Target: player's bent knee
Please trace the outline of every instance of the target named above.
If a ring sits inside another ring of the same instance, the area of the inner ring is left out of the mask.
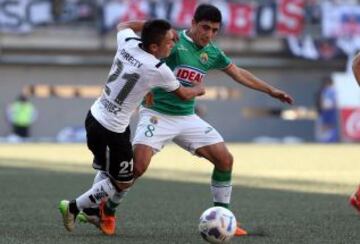
[[[233,157],[231,153],[228,153],[227,155],[223,157],[217,162],[216,167],[217,168],[220,170],[225,171],[230,171],[232,170],[233,162]]]
[[[233,158],[232,154],[230,153],[228,154],[229,158],[228,161],[229,159],[229,165],[232,167],[234,159]]]
[[[148,167],[144,164],[139,163],[135,163],[134,168],[134,175],[135,179],[141,177],[145,172],[147,168]]]

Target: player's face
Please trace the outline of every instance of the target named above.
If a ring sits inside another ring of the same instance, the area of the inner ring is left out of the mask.
[[[169,56],[174,45],[174,35],[172,31],[170,30],[169,30],[164,37],[165,38],[161,41],[160,45],[157,46],[157,51],[154,55],[158,58],[165,58]]]
[[[204,21],[196,22],[193,19],[192,25],[193,41],[198,45],[203,47],[206,46],[209,42],[213,40],[219,31],[220,27],[220,23],[208,21]]]

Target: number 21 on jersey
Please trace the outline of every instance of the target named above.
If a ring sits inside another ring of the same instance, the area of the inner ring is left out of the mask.
[[[140,75],[136,73],[123,73],[121,77],[125,82],[125,83],[122,88],[118,93],[114,101],[119,105],[121,106],[124,101],[132,90],[139,79]],[[105,92],[109,97],[111,93],[112,92],[110,86],[109,88],[108,84],[116,81],[120,81],[121,82],[123,80],[118,80],[118,78],[121,74],[123,70],[123,64],[118,58],[115,63],[116,67],[115,71],[111,74],[110,74],[106,84],[105,87]]]

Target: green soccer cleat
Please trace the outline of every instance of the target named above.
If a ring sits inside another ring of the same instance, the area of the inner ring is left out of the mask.
[[[59,205],[59,207],[58,207],[61,214],[62,214],[64,227],[70,232],[74,230],[75,226],[75,218],[74,214],[70,213],[69,208],[69,201],[67,200],[62,200]]]
[[[84,214],[81,210],[80,212],[76,218],[76,220],[80,223],[88,223],[88,221],[85,215],[85,212]]]
[[[96,208],[87,208],[80,212],[77,216],[77,221],[81,223],[89,223],[94,225],[99,228],[100,224],[99,210]]]

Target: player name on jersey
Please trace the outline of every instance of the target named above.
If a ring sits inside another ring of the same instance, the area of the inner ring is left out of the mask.
[[[126,60],[132,65],[138,68],[139,68],[144,64],[140,62],[140,61],[136,59],[124,49],[121,49],[120,53],[122,57]]]
[[[100,101],[101,103],[107,111],[114,114],[115,115],[117,115],[118,112],[121,112],[121,107],[115,104],[110,101],[103,95],[102,94]]]
[[[194,83],[195,82],[202,82],[205,75],[205,72],[202,72],[198,69],[194,69],[190,67],[186,67],[182,66],[178,68],[177,67],[176,73],[175,71],[176,76],[181,82],[182,84],[189,85]]]

